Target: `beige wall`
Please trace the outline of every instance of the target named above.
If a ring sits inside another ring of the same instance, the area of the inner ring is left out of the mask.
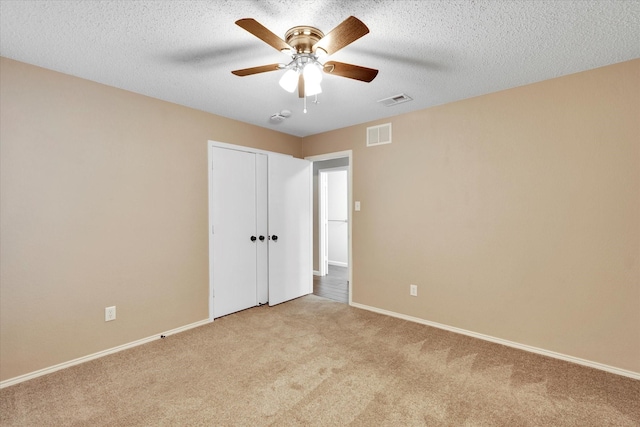
[[[305,138],[303,142],[304,156],[353,149],[353,198],[362,202],[362,211],[353,213],[353,298],[355,302],[640,373],[640,59],[543,82]],[[390,121],[393,125],[393,144],[365,148],[365,126]],[[410,283],[419,285],[419,297],[409,297]]]
[[[0,380],[5,380],[208,318],[207,143],[209,139],[301,156],[301,139],[3,58],[0,62],[0,181],[1,187],[0,222]],[[117,321],[104,323],[104,307],[117,305]]]
[[[291,154],[300,157],[353,149],[354,199],[362,202],[362,212],[353,212],[353,301],[509,340],[640,373],[640,59],[383,120],[393,122],[394,144],[366,149],[364,125],[301,139],[2,58],[0,73],[0,381],[205,319],[208,315],[207,198],[206,141],[210,139]],[[108,305],[118,306],[118,320],[105,324],[103,310]],[[408,297],[408,283],[419,284],[419,297]]]

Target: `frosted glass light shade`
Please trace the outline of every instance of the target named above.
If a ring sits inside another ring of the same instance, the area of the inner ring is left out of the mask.
[[[303,73],[305,81],[313,85],[319,85],[322,80],[322,73],[319,68],[315,63],[311,62],[304,67]]]
[[[291,93],[296,89],[298,82],[298,73],[292,69],[288,69],[283,75],[280,79],[279,83],[282,88]]]
[[[318,66],[315,62],[310,62],[306,64],[303,70],[303,73],[305,85],[305,96],[311,96],[316,95],[322,92],[321,88],[320,83],[322,79],[322,74]]]

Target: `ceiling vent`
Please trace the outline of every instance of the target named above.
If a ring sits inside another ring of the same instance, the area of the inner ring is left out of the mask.
[[[392,141],[392,130],[391,123],[387,123],[382,125],[367,127],[367,147],[368,147],[386,144],[390,144]]]
[[[388,107],[396,105],[413,100],[412,98],[405,94],[400,94],[394,96],[377,101],[379,103],[380,103],[385,106]]]

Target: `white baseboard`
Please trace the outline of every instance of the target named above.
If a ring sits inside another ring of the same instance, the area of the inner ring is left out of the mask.
[[[397,318],[445,330],[496,343],[518,349],[562,360],[593,368],[634,379],[640,380],[640,373],[626,370],[603,364],[543,349],[486,335],[422,319],[382,309],[357,303],[351,302],[350,305],[354,307]]]
[[[348,263],[344,262],[334,261],[328,261],[328,264],[331,265],[342,267],[348,267]]]
[[[200,321],[164,332],[126,344],[115,347],[92,354],[65,362],[46,368],[45,368],[0,382],[0,389],[10,386],[35,378],[45,375],[76,365],[114,353],[128,349],[160,339],[163,336],[173,335],[190,329],[210,323],[210,319]]]
[[[322,275],[319,273],[321,272],[317,270],[313,270],[313,274],[314,276],[318,276]]]

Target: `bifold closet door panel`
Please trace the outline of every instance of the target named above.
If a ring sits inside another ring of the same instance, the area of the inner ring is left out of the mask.
[[[212,176],[212,192],[213,204],[212,208],[213,238],[213,312],[215,318],[257,305],[257,289],[256,285],[257,265],[256,261],[258,244],[256,225],[256,154],[221,148],[215,148],[213,153]]]
[[[312,293],[312,241],[311,208],[312,171],[310,162],[302,159],[275,155],[269,157],[269,235],[269,305],[275,305],[308,294]]]
[[[257,232],[258,239],[257,244],[257,291],[259,304],[266,304],[269,298],[268,291],[268,193],[268,184],[267,180],[268,172],[268,162],[267,155],[258,153],[256,156],[256,210]]]

